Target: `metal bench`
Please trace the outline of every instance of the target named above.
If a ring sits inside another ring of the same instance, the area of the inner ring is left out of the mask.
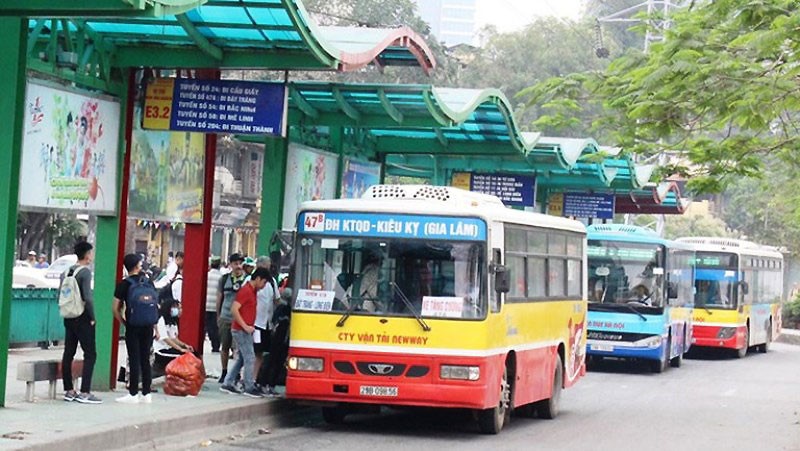
[[[60,360],[42,360],[40,361],[30,361],[20,363],[17,368],[17,380],[26,382],[26,391],[25,400],[32,403],[34,399],[35,382],[40,381],[49,381],[49,399],[56,399],[56,386],[57,380],[61,379],[62,373],[62,365]],[[73,379],[79,379],[83,368],[83,360],[74,360],[72,366]]]

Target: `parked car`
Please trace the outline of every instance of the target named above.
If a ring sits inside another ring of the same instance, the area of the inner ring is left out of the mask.
[[[55,260],[46,271],[45,276],[46,278],[58,281],[60,282],[61,275],[71,267],[77,263],[77,256],[74,254],[68,254],[63,256],[62,256]]]
[[[21,266],[13,267],[13,273],[12,288],[58,288],[60,281],[57,279],[50,279],[45,276],[44,270]]]

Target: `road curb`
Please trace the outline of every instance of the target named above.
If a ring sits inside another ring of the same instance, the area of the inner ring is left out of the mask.
[[[778,337],[777,337],[776,341],[782,343],[796,345],[800,345],[800,331],[792,329],[783,329]]]
[[[127,424],[118,428],[106,429],[80,436],[63,438],[54,443],[37,444],[17,449],[37,451],[55,450],[60,451],[75,449],[119,449],[135,447],[143,444],[174,435],[178,432],[183,433],[217,427],[223,425],[279,415],[297,409],[293,403],[284,399],[276,399],[256,404],[229,406],[212,410],[206,410],[201,413],[193,414],[189,412],[181,417],[165,419],[143,421],[135,424]]]

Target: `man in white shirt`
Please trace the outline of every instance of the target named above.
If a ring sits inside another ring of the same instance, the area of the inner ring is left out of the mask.
[[[262,366],[264,358],[264,353],[268,352],[271,333],[271,319],[274,308],[274,301],[280,298],[280,294],[277,288],[277,283],[271,275],[269,281],[264,288],[257,293],[257,304],[254,339],[254,348],[256,357],[254,374],[259,374],[259,370]],[[271,271],[271,261],[269,257],[265,256],[259,256],[256,262],[256,268],[265,268]]]
[[[155,287],[159,290],[167,285],[175,279],[177,275],[182,269],[184,262],[184,254],[181,250],[175,254],[174,260],[169,263],[166,270],[166,275],[158,280],[154,283]]]
[[[216,353],[220,351],[220,336],[217,322],[216,305],[219,292],[219,283],[222,276],[221,268],[221,258],[217,256],[212,256],[210,263],[210,269],[207,276],[207,292],[205,322],[205,330],[211,342],[212,353]]]

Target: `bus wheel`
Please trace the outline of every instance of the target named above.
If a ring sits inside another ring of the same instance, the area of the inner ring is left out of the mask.
[[[761,353],[767,353],[769,350],[770,344],[772,340],[772,325],[771,320],[768,324],[767,329],[767,335],[766,342],[763,344],[758,346],[758,351]]]
[[[478,425],[481,432],[485,434],[498,434],[502,429],[505,423],[509,421],[511,410],[511,388],[508,379],[508,367],[506,366],[500,382],[500,395],[498,405],[492,408],[478,411],[477,416]]]
[[[557,353],[556,358],[554,375],[552,385],[551,398],[536,402],[536,407],[539,418],[550,419],[554,419],[558,415],[560,398],[563,386],[563,367],[561,357]]]
[[[344,419],[347,414],[347,410],[342,406],[336,406],[332,407],[322,407],[322,412],[323,418],[327,424],[339,424],[343,423]]]
[[[663,352],[660,360],[650,362],[652,372],[659,374],[664,372],[668,367],[670,362],[669,357],[671,345],[671,337],[668,339]]]
[[[748,350],[749,344],[749,335],[750,337],[749,325],[748,325],[746,330],[745,343],[743,347],[737,350],[736,355],[737,358],[744,358],[746,355]]]

